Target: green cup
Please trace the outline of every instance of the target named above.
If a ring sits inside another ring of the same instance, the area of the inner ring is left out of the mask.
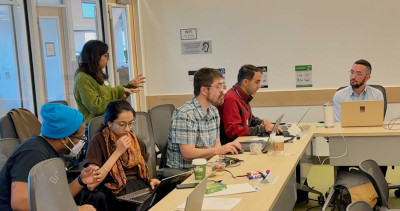
[[[200,158],[192,160],[193,170],[194,170],[195,180],[203,180],[205,178],[206,174],[206,166],[207,162],[206,159],[203,158]]]

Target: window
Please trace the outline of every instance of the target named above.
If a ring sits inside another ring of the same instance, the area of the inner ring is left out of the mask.
[[[27,48],[22,47],[26,45],[26,34],[23,27],[21,25],[24,18],[23,7],[18,4],[10,5],[2,5],[0,2],[0,33],[1,31],[0,47],[0,116],[5,115],[10,109],[23,107],[32,111],[31,102],[31,88],[29,71],[27,70],[29,61],[27,61]]]
[[[43,4],[56,4],[56,5],[64,3],[61,1],[63,0],[36,0],[36,3]]]
[[[85,18],[95,18],[95,16],[96,4],[94,3],[86,2],[82,2],[82,17]]]

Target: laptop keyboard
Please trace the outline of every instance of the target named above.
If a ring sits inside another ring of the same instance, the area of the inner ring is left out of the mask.
[[[137,196],[130,198],[130,200],[137,201],[141,201],[141,202],[145,201],[151,197],[153,195],[150,193],[146,194],[145,194]]]

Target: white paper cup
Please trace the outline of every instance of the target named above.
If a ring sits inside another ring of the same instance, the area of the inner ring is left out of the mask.
[[[284,151],[284,137],[282,136],[275,136],[271,137],[272,139],[272,140],[274,151]]]

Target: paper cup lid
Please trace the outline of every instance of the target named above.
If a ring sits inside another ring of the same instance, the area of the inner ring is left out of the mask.
[[[205,158],[200,158],[196,159],[193,159],[192,161],[192,165],[200,165],[207,164],[207,162]]]

